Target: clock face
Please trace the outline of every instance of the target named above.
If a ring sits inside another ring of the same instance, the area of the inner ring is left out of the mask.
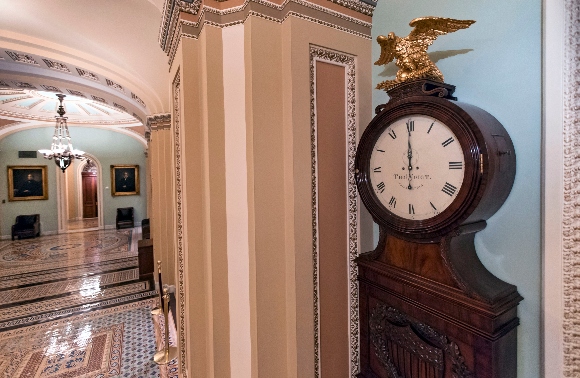
[[[406,116],[397,120],[384,129],[374,145],[370,160],[369,178],[375,194],[384,207],[395,215],[407,220],[425,220],[435,217],[449,207],[457,196],[464,180],[465,163],[463,150],[457,137],[449,127],[434,118],[418,114]]]

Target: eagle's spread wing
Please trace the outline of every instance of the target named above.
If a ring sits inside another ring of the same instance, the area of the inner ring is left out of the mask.
[[[396,42],[394,36],[389,35],[388,37],[381,35],[377,37],[377,41],[381,47],[381,54],[378,60],[373,64],[378,65],[383,65],[391,62],[394,58],[395,46]]]
[[[413,30],[406,39],[420,44],[425,50],[439,35],[443,35],[449,33],[454,32],[460,29],[466,29],[476,21],[470,20],[460,20],[448,18],[434,17],[420,17],[412,20],[409,25],[414,28]]]

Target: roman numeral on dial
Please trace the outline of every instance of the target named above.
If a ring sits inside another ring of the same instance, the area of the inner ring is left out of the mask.
[[[392,197],[391,198],[389,202],[389,205],[393,207],[394,209],[396,206],[396,200],[394,196]]]
[[[445,147],[452,143],[455,140],[453,139],[455,138],[451,137],[449,138],[442,143],[443,147]]]
[[[414,121],[409,120],[406,124],[407,127],[407,131],[410,132],[414,131]]]
[[[381,192],[379,193],[383,193],[385,189],[385,185],[384,182],[381,182],[377,184],[377,189]]]
[[[397,137],[395,132],[393,131],[395,130],[390,130],[388,134],[392,139],[396,139],[396,137]]]
[[[427,132],[429,134],[432,128],[433,128],[434,122],[430,125],[430,126]]]
[[[409,204],[409,214],[415,214],[414,206],[411,204]]]
[[[453,196],[455,193],[457,189],[456,187],[446,182],[443,188],[442,187],[442,192],[450,196]]]
[[[380,173],[381,172],[381,168],[383,167],[377,167],[373,169],[373,173],[374,172]]]
[[[449,162],[449,169],[457,169],[461,170],[463,168],[462,166],[463,162]]]
[[[437,211],[437,209],[431,201],[430,203],[431,207],[436,211]]]

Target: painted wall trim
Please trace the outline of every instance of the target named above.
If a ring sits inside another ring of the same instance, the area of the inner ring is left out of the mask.
[[[232,377],[252,378],[252,352],[250,308],[250,272],[248,186],[248,173],[246,149],[246,142],[245,75],[238,74],[245,72],[244,24],[240,24],[226,29],[222,29],[225,136],[226,202],[228,280],[230,332],[230,365]]]
[[[354,56],[318,46],[310,45],[310,90],[311,152],[312,160],[311,164],[312,176],[312,225],[313,239],[312,244],[313,268],[314,328],[314,346],[315,378],[320,377],[320,313],[319,290],[319,240],[318,217],[318,178],[316,110],[316,62],[321,61],[327,63],[340,65],[345,67],[347,131],[347,164],[348,170],[347,175],[348,207],[349,222],[348,226],[349,244],[348,260],[349,276],[349,295],[350,351],[350,376],[355,377],[359,370],[360,364],[359,347],[358,294],[357,267],[354,261],[359,254],[358,235],[358,206],[354,170],[354,161],[356,149],[356,120],[357,116],[356,107],[356,60]]]

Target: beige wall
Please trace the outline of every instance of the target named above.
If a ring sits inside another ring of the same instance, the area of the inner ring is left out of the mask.
[[[170,154],[161,151],[158,136],[153,131],[150,146],[154,219],[168,219],[170,211],[163,213],[160,205],[173,209],[173,218],[178,220],[174,228],[162,233],[157,220],[152,220],[152,234],[162,242],[173,240],[174,254],[173,272],[178,288],[178,332],[187,372],[190,377],[313,377],[315,373],[312,240],[310,109],[310,43],[356,55],[359,124],[367,124],[371,116],[370,85],[370,53],[371,41],[293,17],[280,24],[251,16],[244,24],[222,29],[206,25],[197,39],[182,38],[169,73],[170,82],[179,74],[180,97],[177,104],[180,120],[178,138],[173,124],[164,148],[173,143]],[[181,192],[181,204],[158,195],[161,189],[156,179],[162,177],[168,189],[167,180],[173,180],[173,190]],[[175,174],[164,176],[160,160],[176,159],[178,149],[181,155]],[[243,44],[243,60],[228,55],[234,42]],[[230,105],[225,111],[225,101],[237,101],[235,112]],[[239,81],[230,73],[237,70],[244,80]],[[235,186],[244,185],[240,201]],[[246,235],[232,232],[232,228],[245,230]],[[181,184],[176,184],[176,174],[181,178]],[[340,298],[342,309],[347,298]],[[236,201],[227,201],[235,195]]]

